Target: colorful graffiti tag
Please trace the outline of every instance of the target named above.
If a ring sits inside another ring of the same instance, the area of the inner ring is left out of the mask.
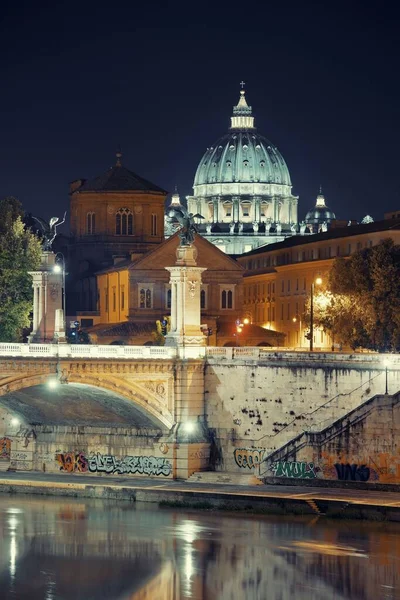
[[[10,459],[11,449],[11,439],[6,437],[2,437],[4,438],[0,438],[0,459],[4,459],[8,460]]]
[[[254,448],[239,448],[235,449],[234,454],[234,458],[237,465],[241,468],[246,468],[253,469],[262,462],[265,450],[264,448]]]
[[[111,455],[103,455],[99,453],[88,458],[89,472],[103,472],[107,474],[137,474],[170,476],[172,470],[172,466],[170,461],[164,458],[159,458],[152,456],[126,456],[119,459]]]
[[[88,462],[86,458],[83,453],[67,452],[63,453],[56,454],[56,460],[60,467],[60,471],[68,472],[69,473],[75,472],[79,472],[83,473],[88,471]]]
[[[319,471],[319,467],[316,467],[313,462],[285,461],[276,461],[270,467],[275,477],[283,477],[303,479],[312,479],[317,477],[317,472]]]
[[[365,482],[370,479],[370,468],[365,465],[350,464],[346,464],[336,463],[335,467],[338,479],[342,481],[358,481]]]

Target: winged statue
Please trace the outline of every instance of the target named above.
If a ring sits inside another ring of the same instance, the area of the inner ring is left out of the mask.
[[[66,216],[66,211],[62,220],[60,222],[58,217],[51,217],[48,222],[41,218],[36,216],[32,215],[32,218],[39,224],[43,237],[43,251],[51,251],[52,245],[57,234],[57,228],[65,222]]]
[[[197,214],[189,213],[185,207],[181,206],[180,208],[175,207],[169,210],[168,215],[171,221],[177,221],[180,226],[179,234],[181,246],[189,246],[193,244],[195,238],[195,234],[199,232],[198,231],[194,219],[204,219],[203,215]]]

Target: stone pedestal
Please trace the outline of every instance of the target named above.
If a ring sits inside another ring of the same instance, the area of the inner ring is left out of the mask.
[[[41,264],[38,271],[29,272],[33,279],[34,302],[33,311],[33,329],[29,337],[29,343],[66,342],[65,331],[64,304],[63,300],[65,292],[65,277],[64,264],[59,271],[55,270],[56,262],[56,255],[50,251],[43,251]]]
[[[205,269],[196,266],[197,251],[194,245],[188,246],[179,246],[177,250],[177,260],[175,266],[165,268],[170,272],[171,298],[171,328],[165,339],[165,345],[176,347],[180,358],[197,358],[205,354],[206,339],[201,330],[201,312],[200,308],[201,274]]]

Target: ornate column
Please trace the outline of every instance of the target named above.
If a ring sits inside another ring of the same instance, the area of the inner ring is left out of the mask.
[[[238,222],[240,220],[239,209],[239,203],[240,197],[238,196],[232,196],[233,214],[233,220],[234,222]]]
[[[254,208],[255,212],[254,213],[255,217],[254,220],[258,222],[261,222],[261,197],[259,196],[255,196],[254,199],[254,204],[255,204]]]
[[[216,223],[218,222],[219,216],[219,212],[218,199],[217,197],[213,197],[213,222]]]
[[[41,264],[38,271],[29,272],[33,279],[34,300],[33,307],[33,330],[29,337],[29,342],[34,343],[40,343],[57,341],[60,342],[65,342],[64,318],[63,309],[63,295],[64,275],[62,269],[61,272],[54,269],[56,255],[51,251],[42,251],[42,257]]]
[[[200,328],[201,320],[200,298],[201,284],[201,274],[205,269],[196,266],[197,251],[194,245],[180,245],[176,252],[177,260],[175,266],[165,268],[170,272],[171,298],[171,328],[165,339],[165,345],[176,347],[178,351],[178,356],[182,358],[197,358],[204,355],[204,348],[206,340]]]

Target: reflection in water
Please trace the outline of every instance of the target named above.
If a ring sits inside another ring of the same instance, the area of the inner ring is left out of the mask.
[[[6,497],[2,495],[0,522],[2,541],[0,548],[0,599],[5,600],[228,600],[331,600],[400,600],[400,526],[391,524],[313,520],[293,517],[273,518],[190,511],[159,510],[151,505],[132,505],[127,503]]]

